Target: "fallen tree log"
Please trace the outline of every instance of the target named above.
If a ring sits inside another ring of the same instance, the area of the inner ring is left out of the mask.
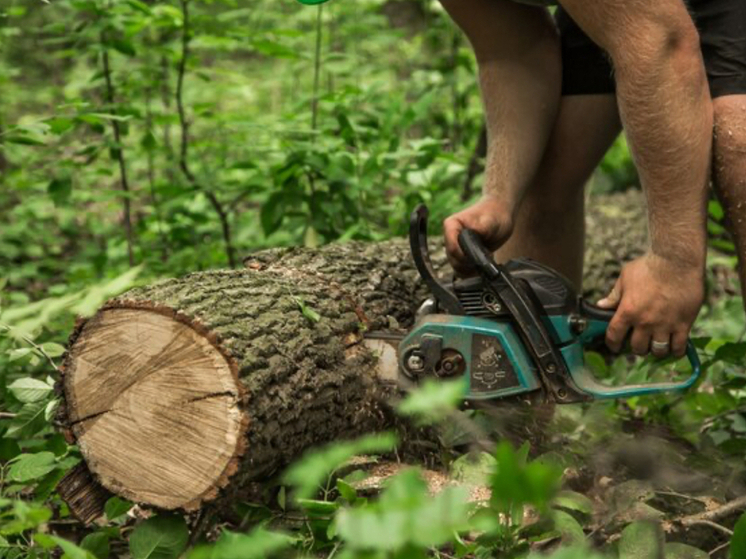
[[[376,355],[361,342],[364,329],[407,328],[412,322],[417,306],[427,294],[414,269],[405,239],[374,244],[358,243],[339,244],[317,249],[273,249],[249,256],[244,270],[202,272],[133,290],[109,302],[93,318],[80,323],[72,335],[63,368],[61,421],[70,441],[78,443],[85,463],[60,483],[59,492],[81,520],[90,521],[100,514],[106,490],[139,503],[169,509],[195,510],[219,495],[280,470],[308,447],[385,428],[393,422],[385,403],[394,395],[397,386]],[[641,253],[645,240],[644,207],[638,192],[606,198],[589,216],[589,252],[590,292],[603,293],[613,282],[622,262]],[[442,248],[434,253],[436,268],[448,271]]]

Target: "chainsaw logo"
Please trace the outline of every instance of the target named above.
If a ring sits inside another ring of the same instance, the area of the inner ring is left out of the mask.
[[[506,355],[499,339],[493,336],[475,335],[472,340],[472,355],[474,360],[472,364],[471,375],[471,392],[488,392],[498,389],[510,388],[519,384],[511,364]]]
[[[491,346],[479,355],[479,362],[482,367],[494,367],[499,366],[502,359],[502,355],[496,350],[494,346]]]

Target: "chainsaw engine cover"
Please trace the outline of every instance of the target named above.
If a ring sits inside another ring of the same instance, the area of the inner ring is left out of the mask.
[[[435,314],[424,317],[402,341],[399,347],[400,370],[412,380],[419,380],[426,377],[453,378],[464,376],[468,379],[468,392],[466,397],[470,399],[486,399],[520,394],[540,389],[534,364],[511,323],[473,317]]]
[[[510,273],[527,295],[536,301],[537,308],[541,308],[544,315],[548,316],[569,315],[577,311],[579,301],[572,285],[565,277],[553,270],[531,259],[524,258],[511,260],[505,265],[505,269]],[[463,308],[465,314],[476,317],[492,319],[509,316],[509,311],[502,306],[493,293],[486,289],[483,278],[478,276],[465,279],[458,279],[453,283],[452,288]]]

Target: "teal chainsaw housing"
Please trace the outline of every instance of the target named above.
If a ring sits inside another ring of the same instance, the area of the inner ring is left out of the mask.
[[[622,398],[684,390],[693,385],[700,376],[700,362],[693,344],[689,340],[686,353],[693,371],[686,380],[621,386],[606,386],[593,376],[584,362],[585,349],[604,338],[616,311],[597,307],[580,297],[569,280],[551,268],[529,259],[515,259],[503,264],[496,263],[492,253],[474,230],[464,229],[459,233],[458,244],[477,275],[444,283],[437,278],[430,260],[427,242],[427,208],[419,205],[410,218],[410,245],[415,266],[433,295],[432,304],[398,346],[398,366],[404,375],[415,382],[427,377],[446,378],[464,377],[468,380],[467,399],[486,400],[520,395],[540,390],[557,403],[571,403],[602,399]]]
[[[399,347],[400,370],[411,371],[410,358],[422,351],[435,351],[447,357],[449,351],[464,358],[459,360],[460,366],[455,366],[451,371],[444,370],[442,358],[435,366],[434,375],[443,378],[463,375],[468,381],[467,397],[471,399],[490,399],[517,395],[538,390],[541,386],[529,356],[514,328],[509,323],[498,323],[485,319],[466,316],[438,315],[427,315],[402,341]]]
[[[472,400],[489,400],[524,394],[543,389],[538,370],[514,326],[508,322],[501,322],[468,316],[432,314],[421,319],[399,345],[399,367],[413,380],[418,380],[418,372],[439,378],[465,377],[466,381],[466,398]],[[543,317],[577,388],[591,399],[613,399],[680,391],[691,387],[700,375],[700,363],[696,352],[690,343],[687,349],[687,356],[692,367],[691,375],[683,381],[619,386],[607,386],[593,377],[583,361],[585,345],[604,336],[608,325],[606,321],[590,320],[580,335],[573,331],[573,318],[566,315]]]

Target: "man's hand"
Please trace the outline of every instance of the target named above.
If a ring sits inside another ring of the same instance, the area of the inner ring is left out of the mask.
[[[598,302],[598,306],[609,309],[617,307],[617,311],[607,331],[606,342],[611,351],[620,352],[630,328],[632,332],[630,340],[632,351],[639,355],[647,355],[651,350],[656,357],[665,357],[671,353],[678,357],[684,356],[690,330],[701,308],[704,298],[704,270],[702,266],[677,262],[649,253],[626,265],[610,295]]]
[[[485,196],[479,202],[468,208],[447,218],[444,222],[444,231],[446,251],[450,262],[455,271],[461,275],[466,275],[474,270],[466,258],[459,245],[458,238],[461,231],[466,228],[474,230],[481,238],[488,249],[494,251],[507,241],[512,233],[513,225],[513,217],[508,205],[495,196]]]

